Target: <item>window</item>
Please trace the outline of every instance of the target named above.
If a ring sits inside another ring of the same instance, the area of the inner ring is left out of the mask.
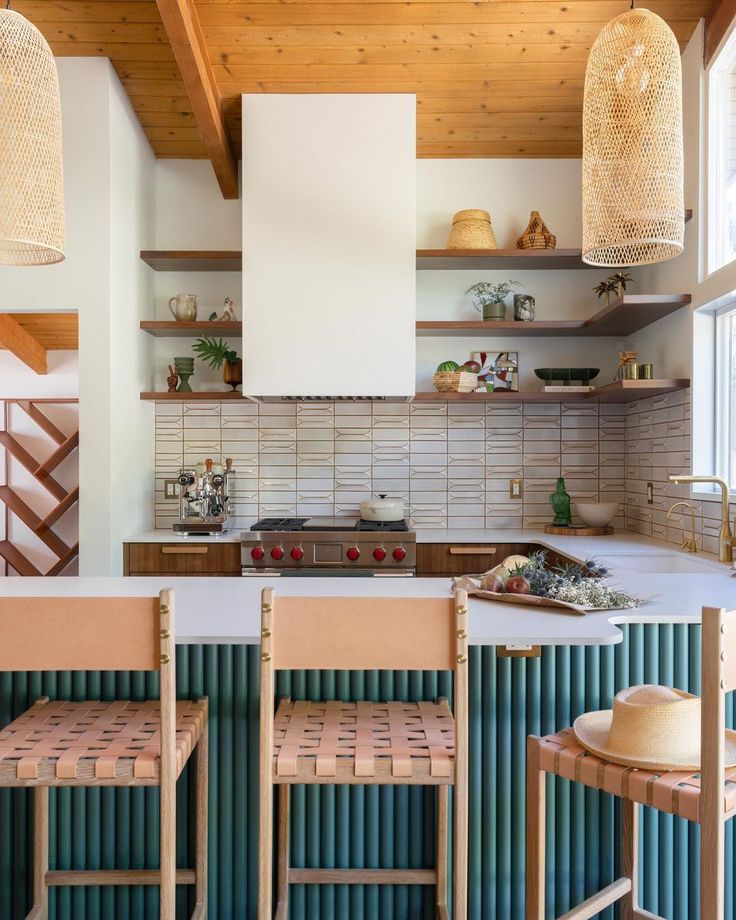
[[[715,439],[716,443],[716,473],[726,480],[731,487],[736,487],[736,303],[732,302],[716,313],[716,385],[715,389],[716,421]]]
[[[709,180],[710,214],[708,268],[712,273],[736,258],[736,33],[734,33],[711,67],[709,79]]]

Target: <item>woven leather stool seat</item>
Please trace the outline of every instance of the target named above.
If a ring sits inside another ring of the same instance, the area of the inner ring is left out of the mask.
[[[546,772],[655,808],[660,811],[677,815],[698,823],[700,816],[700,779],[698,773],[675,771],[661,773],[619,765],[602,759],[590,753],[578,743],[572,728],[568,728],[540,739],[539,767]],[[727,813],[736,807],[736,768],[725,772],[724,793],[724,808]]]
[[[299,783],[308,778],[313,782],[340,780],[344,782],[377,783],[403,783],[420,778],[429,785],[454,783],[455,723],[447,701],[410,703],[402,702],[375,703],[366,701],[358,703],[297,701],[280,700],[274,723],[273,766],[274,782]]]
[[[92,782],[101,785],[125,785],[134,780],[136,785],[158,784],[160,759],[160,701],[73,702],[40,700],[6,727],[0,730],[0,785],[72,785]],[[207,701],[178,701],[176,705],[176,759],[178,776],[201,735],[207,716]]]

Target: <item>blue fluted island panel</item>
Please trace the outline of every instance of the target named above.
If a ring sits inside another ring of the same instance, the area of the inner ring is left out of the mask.
[[[541,659],[497,659],[494,647],[471,647],[470,868],[470,917],[474,920],[522,920],[524,888],[524,745],[527,732],[548,732],[571,723],[578,712],[608,705],[617,688],[645,681],[671,683],[697,692],[699,685],[700,629],[693,625],[636,625],[624,626],[624,642],[618,646],[544,648]],[[251,645],[179,646],[178,679],[180,696],[210,696],[211,736],[210,920],[255,918],[257,853],[258,648]],[[294,865],[423,867],[433,863],[433,794],[417,788],[295,788],[292,832]],[[156,790],[78,790],[52,791],[51,865],[58,868],[141,867],[156,866],[158,805]],[[613,834],[618,827],[618,813],[611,798],[556,779],[549,803],[548,848],[549,916],[560,913],[615,876],[617,858]],[[643,823],[646,842],[642,882],[644,906],[674,920],[697,920],[697,830],[681,820],[647,811]],[[293,886],[292,920],[401,920],[432,917],[432,889],[337,886]],[[278,691],[300,697],[416,699],[449,692],[448,675],[429,672],[299,672],[283,674]],[[146,697],[157,693],[156,675],[85,673],[0,675],[0,724],[5,723],[39,695],[78,698]],[[0,919],[23,918],[29,906],[30,798],[24,790],[0,790]],[[157,888],[52,890],[50,918],[60,920],[156,920]],[[188,832],[191,791],[185,774],[179,786],[179,864],[192,863]],[[727,873],[727,917],[734,918],[733,872]],[[728,865],[734,862],[733,837],[728,833]],[[181,917],[186,915],[186,891],[180,890]]]

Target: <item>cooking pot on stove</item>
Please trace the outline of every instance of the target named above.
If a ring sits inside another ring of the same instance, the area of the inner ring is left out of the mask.
[[[404,501],[402,499],[386,497],[385,495],[381,495],[362,501],[360,505],[360,516],[362,520],[378,522],[389,522],[400,521],[404,519],[405,511]]]

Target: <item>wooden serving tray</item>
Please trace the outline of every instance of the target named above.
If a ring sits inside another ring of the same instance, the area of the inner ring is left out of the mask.
[[[552,525],[546,525],[544,529],[545,533],[557,535],[580,536],[597,536],[610,535],[614,533],[614,529],[612,526],[598,527],[594,527],[583,525],[560,526]]]

